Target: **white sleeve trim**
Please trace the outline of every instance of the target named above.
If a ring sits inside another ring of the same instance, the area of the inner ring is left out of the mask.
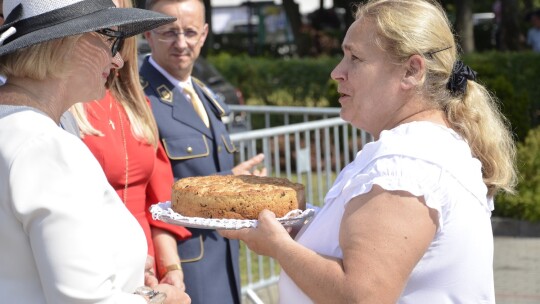
[[[374,184],[379,186],[388,191],[406,191],[417,197],[424,197],[427,206],[438,212],[438,230],[443,230],[442,205],[447,195],[445,190],[440,187],[443,177],[443,170],[437,166],[421,160],[395,156],[389,157],[379,158],[362,172],[352,177],[343,188],[342,193],[348,203],[354,197],[370,192]]]

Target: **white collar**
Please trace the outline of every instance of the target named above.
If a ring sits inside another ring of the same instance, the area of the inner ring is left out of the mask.
[[[192,85],[192,81],[191,76],[185,81],[181,81],[177,79],[160,66],[153,58],[150,54],[149,59],[149,63],[155,68],[171,83],[176,87],[183,88],[187,86],[189,86],[193,87]]]

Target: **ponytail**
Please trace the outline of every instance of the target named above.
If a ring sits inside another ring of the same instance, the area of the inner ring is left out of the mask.
[[[493,197],[499,189],[513,194],[517,179],[517,174],[515,166],[516,149],[509,122],[501,113],[497,99],[487,91],[485,87],[474,81],[468,80],[465,92],[457,98],[453,98],[443,107],[451,127],[466,140],[471,148],[473,155],[481,161],[484,182],[488,188],[488,195]]]

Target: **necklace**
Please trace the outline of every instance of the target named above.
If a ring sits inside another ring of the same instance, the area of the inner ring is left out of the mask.
[[[112,109],[112,105],[113,101],[111,99],[110,103],[109,112],[109,124],[114,131],[115,129],[115,125],[111,118]]]
[[[125,157],[125,185],[123,195],[123,201],[125,205],[127,201],[128,177],[128,168],[129,162],[127,148],[127,144],[124,127],[123,121],[122,117],[121,112],[118,106],[118,102],[115,102],[115,106],[119,116],[119,120],[121,131],[122,138]],[[114,131],[114,123],[109,119],[110,124]],[[112,107],[112,102],[111,105]]]

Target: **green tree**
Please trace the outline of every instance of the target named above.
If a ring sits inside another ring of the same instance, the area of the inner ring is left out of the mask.
[[[469,53],[475,50],[474,38],[473,25],[473,14],[472,9],[473,0],[455,0],[456,10],[456,17],[455,26],[463,53]]]

